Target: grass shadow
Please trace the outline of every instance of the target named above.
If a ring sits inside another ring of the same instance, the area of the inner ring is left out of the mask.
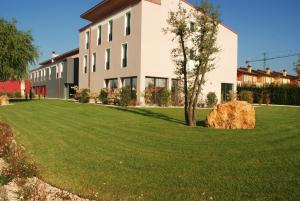
[[[138,108],[134,108],[118,107],[114,107],[112,108],[120,111],[127,112],[134,114],[141,115],[147,117],[163,120],[174,123],[179,124],[185,125],[185,122],[183,121],[169,116],[161,113],[151,111],[146,109]]]
[[[202,127],[206,128],[207,127],[206,122],[206,120],[200,120],[202,121],[197,121],[196,125],[200,127]]]

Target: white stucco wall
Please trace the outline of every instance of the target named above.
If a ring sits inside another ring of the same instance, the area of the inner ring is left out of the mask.
[[[145,76],[162,77],[171,79],[172,78],[176,78],[174,64],[171,57],[171,51],[177,44],[171,41],[172,35],[163,33],[162,29],[168,26],[166,22],[169,11],[178,9],[179,0],[161,0],[161,5],[154,4],[147,1],[143,1],[142,8],[142,23],[141,68],[141,79],[145,79]],[[236,86],[237,77],[238,35],[223,25],[220,25],[217,44],[221,50],[215,57],[216,69],[207,75],[207,82],[203,89],[203,96],[205,100],[207,92],[215,92],[219,100],[221,100],[221,83],[231,83]],[[183,6],[188,9],[194,9],[191,5],[181,1]],[[140,82],[145,85],[145,81]],[[140,87],[144,89],[144,86]]]

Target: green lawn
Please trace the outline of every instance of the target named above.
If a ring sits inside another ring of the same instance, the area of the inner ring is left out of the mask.
[[[287,200],[296,201],[300,199],[300,108],[272,107],[257,107],[257,128],[253,130],[217,130],[200,127],[196,128],[190,128],[183,125],[183,114],[182,109],[132,109],[112,108],[93,105],[84,105],[56,100],[45,101],[21,102],[9,107],[0,107],[0,119],[10,124],[15,130],[19,142],[25,145],[29,154],[33,156],[38,164],[42,178],[53,185],[58,186],[86,197],[95,198],[96,192],[101,200],[162,200],[167,201],[176,200],[180,201],[207,200],[211,197],[215,200],[225,201],[230,200],[244,200],[275,201]],[[203,121],[208,110],[201,110],[199,119]]]

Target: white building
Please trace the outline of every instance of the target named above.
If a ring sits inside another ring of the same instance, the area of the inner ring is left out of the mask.
[[[170,90],[172,86],[172,80],[176,80],[175,69],[171,56],[171,50],[176,44],[171,41],[172,35],[163,33],[162,29],[168,26],[166,21],[169,11],[178,9],[178,3],[181,1],[183,6],[188,9],[194,9],[193,5],[181,0],[180,0],[105,0],[81,15],[82,18],[90,21],[91,23],[80,30],[79,63],[79,87],[98,91],[104,87],[112,88],[117,87],[130,86],[137,91],[138,99],[139,104],[144,104],[143,93],[146,88],[153,85],[157,87],[168,87]],[[225,97],[229,89],[235,88],[237,77],[237,63],[238,35],[224,24],[219,25],[218,42],[218,46],[221,50],[216,56],[216,69],[207,75],[208,82],[206,84],[203,91],[203,100],[208,92],[215,92],[219,100]]]

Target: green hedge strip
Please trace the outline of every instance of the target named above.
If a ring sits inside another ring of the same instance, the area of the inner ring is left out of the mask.
[[[269,95],[271,104],[288,105],[300,105],[300,87],[295,85],[269,85],[261,87],[253,86],[238,86],[237,91],[238,93],[245,90],[250,91],[252,91],[254,95],[254,103],[259,103],[260,99],[261,99],[262,95],[267,93]]]

